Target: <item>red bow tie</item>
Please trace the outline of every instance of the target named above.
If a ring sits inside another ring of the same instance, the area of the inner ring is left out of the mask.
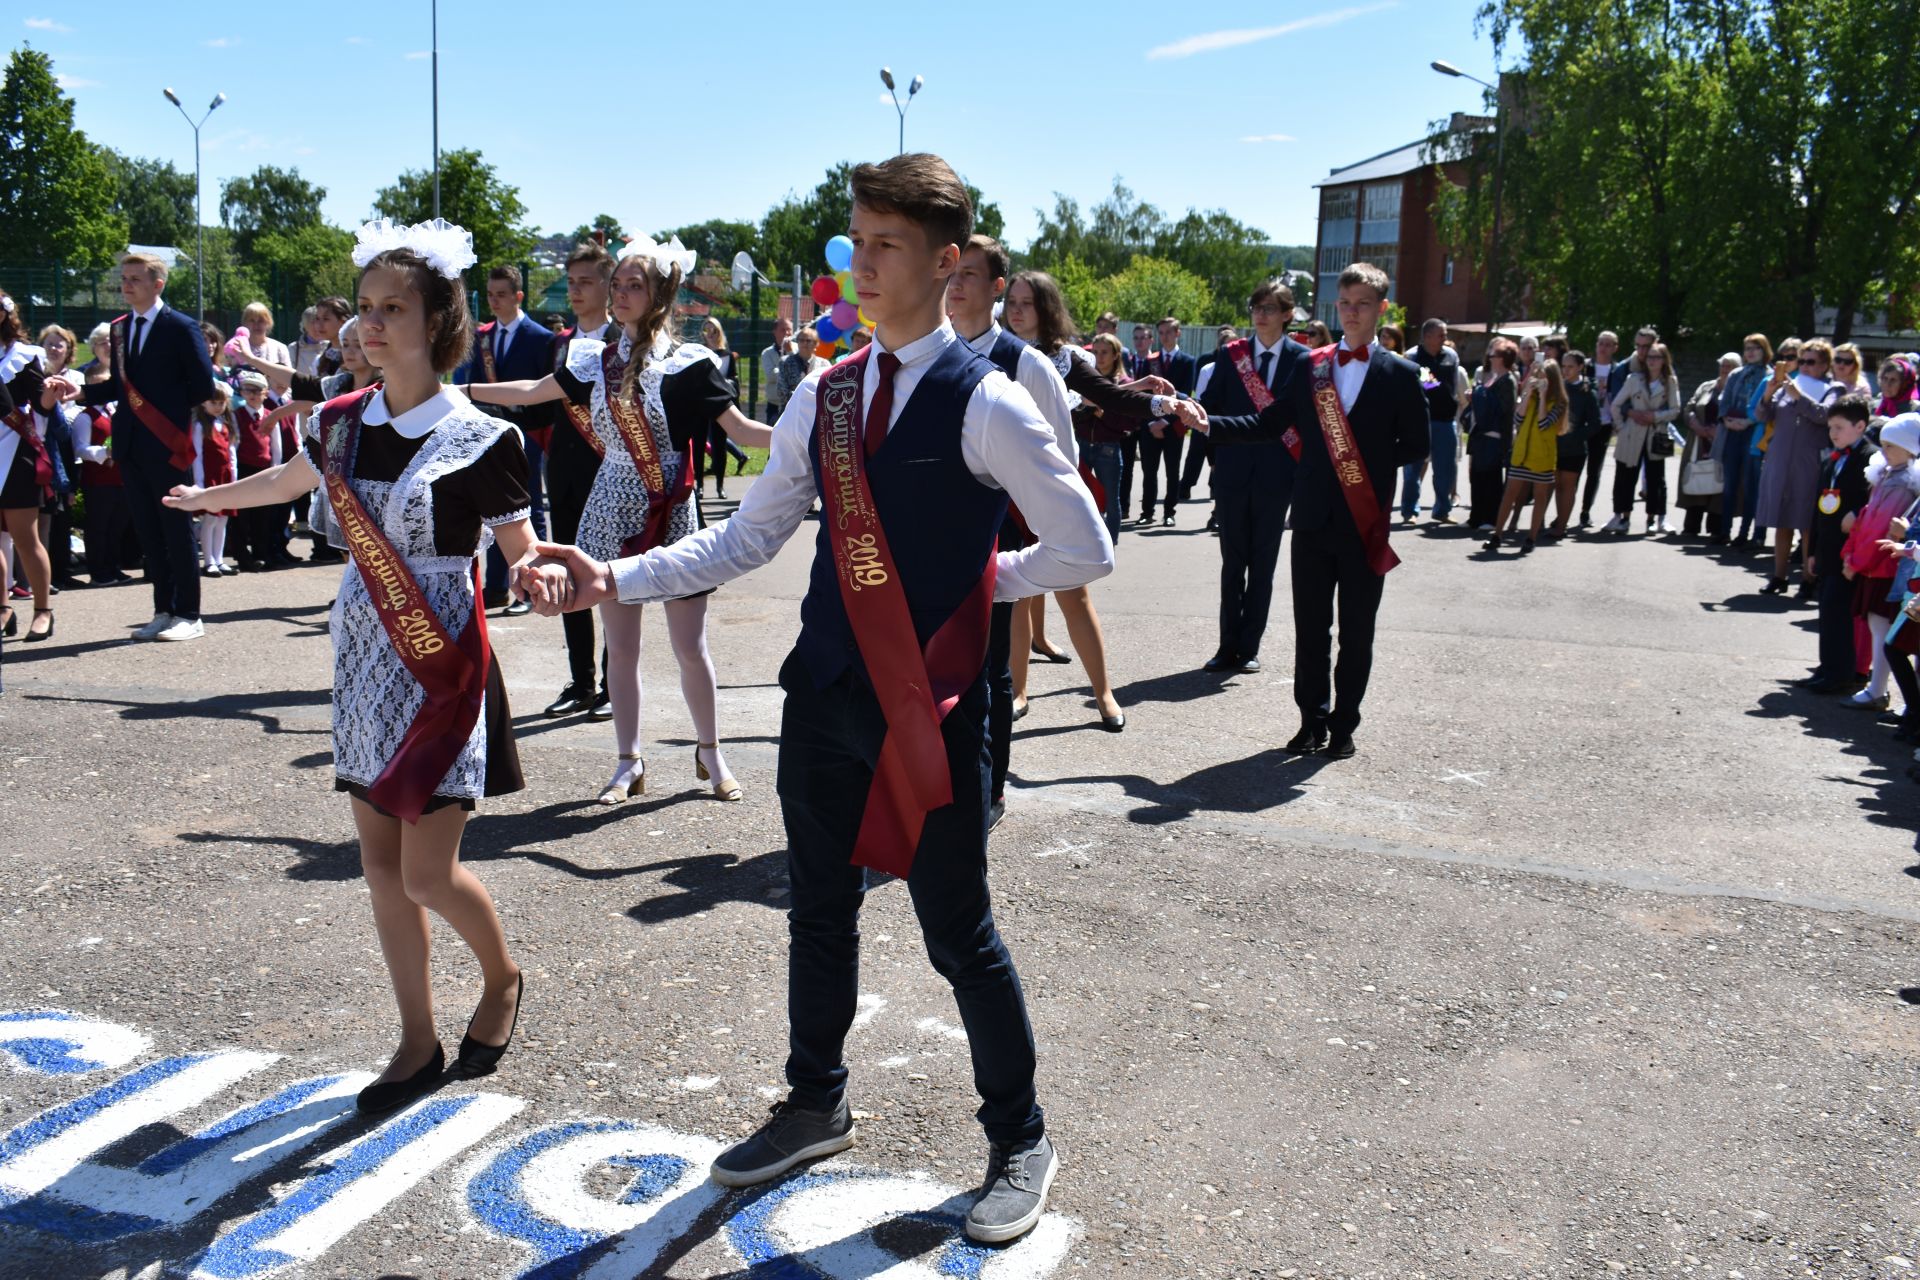
[[[1363,361],[1369,357],[1370,344],[1363,346],[1356,350],[1350,350],[1344,347],[1338,349],[1338,365],[1343,367],[1350,362],[1358,360]]]

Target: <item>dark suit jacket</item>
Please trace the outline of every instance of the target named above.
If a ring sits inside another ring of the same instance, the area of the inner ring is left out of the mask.
[[[97,405],[118,401],[112,424],[113,457],[118,461],[128,448],[141,448],[153,456],[164,457],[168,451],[137,416],[124,392],[123,378],[129,375],[144,397],[183,432],[190,432],[192,413],[211,393],[215,375],[199,323],[163,302],[137,355],[132,349],[132,319],[126,319],[125,370],[115,360],[108,379],[85,387],[81,398],[86,405]]]
[[[1199,368],[1194,357],[1183,350],[1176,349],[1170,359],[1161,348],[1154,348],[1157,358],[1155,372],[1169,381],[1180,394],[1190,396],[1196,383]]]
[[[1346,415],[1383,516],[1391,507],[1401,466],[1423,460],[1430,452],[1430,429],[1426,399],[1415,364],[1374,344],[1364,384]],[[1357,537],[1358,532],[1333,468],[1327,444],[1313,405],[1311,371],[1304,367],[1292,383],[1294,415],[1302,440],[1302,452],[1294,480],[1292,527],[1297,532],[1325,530]]]
[[[553,333],[525,313],[508,348],[494,363],[498,381],[539,380],[552,372]],[[543,430],[551,425],[552,417],[548,405],[509,406],[480,405],[484,412],[513,421],[525,431]],[[481,354],[482,344],[492,341],[494,321],[477,327],[474,349],[468,361],[453,373],[453,382],[464,385],[489,381]]]
[[[1232,362],[1218,359],[1200,403],[1208,412],[1210,433],[1216,445],[1276,443],[1293,420],[1292,397],[1294,380],[1308,376],[1308,347],[1290,338],[1284,338],[1277,351],[1278,364],[1271,383],[1276,402],[1263,414],[1256,414],[1250,398]]]

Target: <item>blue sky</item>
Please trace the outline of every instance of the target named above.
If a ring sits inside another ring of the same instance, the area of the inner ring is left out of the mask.
[[[564,29],[565,5],[497,0],[440,0],[441,148],[476,146],[522,193],[534,225],[563,232],[603,211],[647,230],[720,216],[754,221],[787,191],[810,189],[833,162],[892,154],[897,122],[877,72],[889,64],[902,88],[917,73],[927,82],[906,116],[908,147],[938,151],[1004,209],[1011,243],[1024,247],[1056,190],[1094,204],[1117,175],[1166,212],[1220,207],[1283,243],[1312,243],[1317,203],[1311,186],[1330,169],[1418,139],[1431,119],[1481,106],[1478,86],[1431,72],[1435,57],[1492,80],[1491,41],[1473,31],[1474,0],[1341,0],[1189,9],[1181,5],[891,4],[823,19],[817,5],[586,5],[595,16],[584,39]],[[428,0],[345,0],[316,4],[94,0],[84,6],[17,0],[0,30],[51,55],[89,136],[131,154],[166,157],[191,170],[191,130],[160,92],[172,85],[197,119],[217,91],[229,97],[202,130],[207,221],[216,222],[221,181],[268,163],[293,166],[328,189],[327,216],[351,228],[366,216],[372,193],[402,170],[431,164]]]

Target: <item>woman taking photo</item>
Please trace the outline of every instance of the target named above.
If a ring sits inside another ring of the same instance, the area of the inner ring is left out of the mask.
[[[1786,592],[1794,534],[1803,533],[1810,553],[1812,529],[1820,485],[1821,453],[1828,443],[1827,413],[1841,391],[1830,379],[1832,351],[1827,343],[1816,339],[1801,343],[1795,356],[1778,362],[1757,407],[1759,421],[1772,427],[1764,447],[1767,460],[1760,476],[1756,524],[1774,531],[1773,573],[1762,594],[1777,595]],[[1802,594],[1812,594],[1812,577],[1803,572]]]
[[[54,493],[55,471],[49,447],[35,421],[36,415],[48,413],[78,393],[69,379],[48,376],[41,348],[22,341],[20,313],[13,299],[0,291],[0,529],[12,538],[13,551],[25,571],[33,604],[33,617],[23,638],[28,642],[42,642],[53,635],[54,617],[50,604],[51,566],[40,532],[41,507]],[[18,633],[18,618],[12,605],[0,607],[0,634],[11,636]],[[10,566],[0,562],[0,586],[11,584]]]
[[[1505,489],[1492,533],[1483,550],[1497,554],[1503,529],[1516,506],[1530,493],[1533,511],[1530,532],[1521,546],[1521,555],[1531,554],[1541,536],[1558,469],[1559,437],[1568,431],[1568,396],[1561,367],[1552,360],[1536,362],[1527,373],[1514,423],[1513,441]]]
[[[566,367],[541,379],[471,385],[474,399],[508,406],[564,400],[588,406],[605,455],[589,492],[577,539],[586,554],[603,562],[681,540],[699,528],[698,504],[688,500],[693,492],[693,449],[711,423],[722,421],[730,433],[762,446],[771,440],[771,429],[742,415],[712,353],[699,344],[678,344],[673,337],[673,307],[684,275],[696,258],[676,241],[666,247],[641,236],[621,251],[612,280],[611,313],[621,332],[616,343],[575,340]],[[706,634],[706,593],[662,605],[696,739],[694,773],[721,800],[738,801],[743,795],[718,749],[716,677]],[[607,601],[600,606],[607,647],[607,678],[616,741],[617,767],[597,798],[609,806],[646,792],[646,771],[640,748],[642,605]]]
[[[396,1111],[436,1085],[444,1067],[430,983],[428,909],[453,926],[479,962],[485,987],[461,1043],[455,1069],[468,1076],[491,1074],[512,1039],[524,985],[487,890],[459,860],[462,832],[477,799],[522,788],[505,689],[476,597],[478,557],[495,538],[517,570],[535,558],[524,447],[513,425],[482,413],[441,380],[466,359],[473,332],[460,272],[474,261],[469,233],[438,220],[402,230],[383,219],[362,228],[353,258],[362,271],[358,288],[361,342],[384,371],[383,385],[317,414],[298,453],[273,468],[210,490],[178,485],[167,504],[189,511],[286,503],[325,483],[338,523],[353,533],[334,542],[353,556],[332,611],[335,787],[349,794],[380,943],[399,1006],[401,1041],[388,1066],[358,1097],[362,1113]],[[525,575],[543,599],[565,599],[571,588],[550,575]]]
[[[1644,462],[1647,533],[1666,532],[1667,489],[1666,460],[1674,452],[1668,427],[1682,415],[1683,397],[1666,345],[1655,341],[1643,357],[1635,356],[1629,375],[1610,406],[1617,428],[1613,498],[1615,517],[1601,532],[1625,535],[1629,530],[1635,490]]]
[[[1120,386],[1112,377],[1097,372],[1092,355],[1068,341],[1074,327],[1058,284],[1044,272],[1025,271],[1015,274],[1007,286],[1002,317],[1009,330],[1051,360],[1068,388],[1070,406],[1090,403],[1104,413],[1115,413],[1143,420],[1153,418],[1153,393],[1141,388]],[[1086,586],[1054,593],[1067,623],[1070,642],[1086,670],[1103,727],[1117,733],[1125,727],[1125,716],[1114,697],[1108,671],[1103,632]],[[1034,619],[1044,611],[1046,596],[1040,595],[1015,605],[1011,648],[1014,716],[1025,714],[1027,672],[1037,631]]]

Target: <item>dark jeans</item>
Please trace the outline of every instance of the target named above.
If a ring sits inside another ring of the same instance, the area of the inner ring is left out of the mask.
[[[1170,426],[1163,437],[1157,438],[1150,432],[1143,432],[1140,444],[1140,456],[1142,483],[1141,520],[1150,521],[1159,498],[1161,480],[1164,475],[1166,487],[1164,510],[1166,515],[1172,516],[1179,503],[1179,482],[1183,441]]]
[[[1111,537],[1116,540],[1120,535],[1124,483],[1122,446],[1116,443],[1091,443],[1081,446],[1081,452],[1090,469],[1105,491],[1106,502],[1102,515]]]
[[[549,466],[548,482],[554,541],[569,545],[576,544],[579,526],[593,481],[593,471],[577,465],[562,464],[557,457]],[[592,609],[582,609],[562,614],[563,633],[568,655],[571,688],[583,695],[591,694],[596,687],[594,623]],[[570,424],[562,423],[555,430],[573,430]]]
[[[194,621],[201,616],[199,551],[190,513],[164,507],[160,499],[176,485],[192,485],[192,473],[175,468],[158,445],[136,440],[122,445],[116,453],[131,521],[141,544],[146,576],[153,589],[154,612]]]
[[[1731,534],[1739,523],[1751,524],[1757,499],[1757,477],[1759,460],[1751,452],[1753,426],[1743,432],[1729,433],[1725,448],[1719,452],[1724,482],[1722,501],[1722,529]],[[1747,479],[1751,473],[1755,483],[1750,487]]]
[[[129,525],[129,511],[124,493],[120,485],[92,485],[85,490],[86,516],[84,533],[87,567],[90,578],[97,581],[122,573],[121,545]]]
[[[544,452],[538,441],[529,433],[522,433],[528,464],[530,507],[530,517],[536,534],[543,540],[548,537],[547,508],[544,477]],[[484,591],[490,594],[504,592],[509,588],[507,563],[496,543],[487,551]]]
[[[1611,427],[1603,427],[1587,440],[1586,476],[1581,504],[1581,521],[1588,521],[1600,487],[1612,432]]]
[[[1818,648],[1819,658],[1816,677],[1832,681],[1850,681],[1858,676],[1858,656],[1855,645],[1854,582],[1822,563],[1817,588],[1818,614]]]
[[[1667,484],[1666,460],[1648,456],[1644,458],[1646,499],[1645,514],[1649,517],[1664,516],[1667,511]],[[1630,520],[1635,499],[1635,489],[1639,480],[1640,468],[1616,461],[1613,489],[1614,512],[1624,520]]]
[[[848,1074],[843,1052],[859,993],[859,919],[865,874],[849,862],[886,727],[882,709],[865,679],[850,670],[820,689],[796,654],[788,657],[780,676],[785,693],[777,785],[787,834],[790,888],[788,993],[790,1052],[785,1069],[795,1103],[808,1109],[832,1109],[844,1098]],[[987,684],[983,674],[942,722],[955,802],[929,814],[906,884],[933,968],[951,984],[969,1043],[976,1089],[983,1100],[977,1115],[994,1143],[1036,1138],[1046,1127],[1035,1093],[1035,1045],[1018,974],[993,920],[987,874],[987,812],[990,768],[986,726]]]
[[[1132,489],[1139,452],[1139,433],[1134,433],[1127,436],[1121,447],[1121,468],[1119,493],[1120,517],[1123,521],[1130,517],[1132,508]]]
[[[1325,528],[1293,534],[1291,561],[1293,607],[1295,623],[1295,700],[1304,721],[1323,721],[1332,732],[1351,734],[1361,722],[1360,706],[1369,683],[1377,613],[1385,580],[1367,565],[1364,545],[1355,533]],[[1336,603],[1339,623],[1339,650],[1337,667],[1332,656]]]
[[[1903,719],[1910,720],[1920,717],[1920,678],[1917,678],[1912,658],[1889,644],[1882,647],[1889,665],[1893,679],[1901,694],[1902,704],[1906,710]],[[1919,625],[1910,619],[1905,626]]]
[[[1400,510],[1404,517],[1412,519],[1418,512],[1423,472],[1431,462],[1435,496],[1432,514],[1437,521],[1451,512],[1458,477],[1457,430],[1454,421],[1430,419],[1430,452],[1428,460],[1402,466]]]

